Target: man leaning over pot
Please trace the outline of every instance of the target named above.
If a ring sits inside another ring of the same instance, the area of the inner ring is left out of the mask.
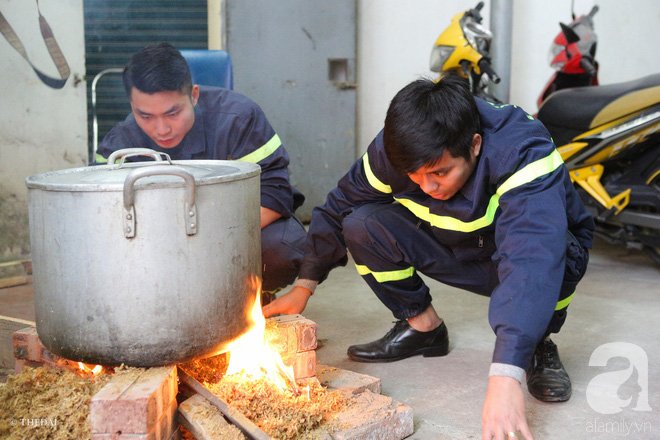
[[[174,160],[238,160],[256,163],[261,167],[261,236],[264,302],[268,302],[273,295],[267,295],[295,281],[302,260],[305,235],[304,227],[294,214],[296,208],[303,204],[304,196],[291,186],[287,169],[289,157],[278,136],[257,104],[245,96],[226,89],[192,84],[190,69],[185,59],[177,49],[167,42],[145,47],[133,55],[123,71],[123,81],[133,112],[105,136],[99,147],[95,163],[104,163],[112,152],[125,148],[147,148],[166,153]]]
[[[264,307],[264,315],[302,313],[317,283],[324,280],[332,268],[346,263],[348,248],[363,279],[399,321],[384,337],[372,342],[348,347],[348,357],[359,362],[391,362],[415,355],[442,356],[448,353],[448,330],[431,303],[432,297],[417,271],[446,284],[490,297],[489,318],[496,340],[482,415],[483,440],[515,438],[518,431],[528,440],[533,438],[526,421],[522,383],[526,370],[528,390],[537,399],[549,402],[567,400],[571,394],[571,382],[548,335],[560,331],[576,286],[586,269],[594,224],[574,188],[563,162],[543,124],[514,105],[493,105],[472,96],[464,78],[451,73],[438,81],[418,80],[403,88],[393,99],[387,113],[384,129],[328,196],[325,205],[314,209],[299,278],[292,290]]]

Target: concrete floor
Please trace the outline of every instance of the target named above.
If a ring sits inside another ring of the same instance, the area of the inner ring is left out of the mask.
[[[538,402],[525,391],[529,424],[536,439],[605,439],[618,438],[645,439],[660,438],[660,293],[660,269],[645,255],[597,241],[588,270],[571,305],[568,319],[561,333],[552,338],[559,346],[561,357],[572,379],[573,395],[569,402],[552,404]],[[487,322],[488,299],[427,280],[432,292],[435,307],[447,323],[450,336],[450,354],[441,358],[416,357],[389,364],[366,364],[353,362],[346,357],[346,348],[352,344],[368,342],[382,336],[392,327],[394,318],[379,302],[349,263],[348,267],[335,269],[311,299],[304,315],[318,324],[319,347],[316,354],[321,363],[382,378],[383,393],[413,408],[415,429],[412,439],[481,439],[481,411],[487,383],[487,374],[495,338]],[[0,314],[33,320],[31,285],[0,290]],[[589,366],[590,358],[597,347],[611,342],[626,342],[637,345],[648,358],[648,369],[643,356],[636,357],[634,371],[621,348],[614,350],[605,366]],[[603,414],[602,404],[616,404],[620,399],[622,411],[612,414]],[[587,394],[598,399],[588,401]],[[603,386],[594,388],[602,380]]]
[[[660,269],[645,255],[639,252],[618,248],[598,240],[592,253],[588,270],[571,305],[567,321],[561,333],[553,337],[573,384],[573,396],[568,402],[551,404],[538,402],[525,391],[529,425],[536,439],[603,439],[620,438],[643,439],[660,438]],[[415,431],[411,439],[481,439],[481,411],[487,385],[487,375],[495,339],[487,320],[488,299],[429,280],[434,306],[449,327],[450,351],[448,357],[424,358],[419,356],[388,364],[368,364],[353,362],[346,357],[346,348],[352,344],[368,342],[381,337],[392,327],[394,318],[381,304],[349,263],[348,267],[336,269],[311,298],[304,315],[318,324],[319,338],[323,345],[317,351],[317,358],[322,363],[382,378],[383,393],[414,408]],[[589,366],[590,357],[598,346],[612,342],[629,342],[642,348],[648,357],[648,401],[651,411],[642,411],[644,399],[637,399],[646,366],[639,362],[637,372],[627,371],[630,365],[624,357],[616,357],[603,366]],[[616,403],[618,399],[632,398],[631,403],[618,405],[624,409],[616,414],[602,414],[593,409],[587,400],[587,386],[597,375],[613,385],[589,393],[604,402]],[[623,377],[613,377],[618,370]],[[611,371],[610,377],[599,375]]]

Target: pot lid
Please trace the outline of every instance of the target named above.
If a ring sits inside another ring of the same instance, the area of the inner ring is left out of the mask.
[[[26,179],[27,188],[55,191],[122,191],[126,179],[133,171],[155,167],[153,170],[163,170],[163,174],[152,175],[141,178],[135,182],[136,187],[162,188],[184,186],[184,180],[176,174],[178,169],[182,169],[191,174],[194,178],[196,186],[214,184],[245,179],[259,175],[261,171],[259,165],[247,162],[214,160],[191,160],[169,161],[138,162],[82,167],[47,172],[31,176]],[[164,174],[170,172],[174,174]]]

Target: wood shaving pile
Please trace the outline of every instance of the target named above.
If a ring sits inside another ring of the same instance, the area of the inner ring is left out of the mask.
[[[301,394],[296,397],[292,391],[281,391],[274,384],[263,378],[257,379],[247,375],[239,374],[224,376],[220,382],[213,384],[205,384],[213,393],[239,411],[270,436],[276,439],[301,439],[309,435],[325,422],[329,421],[329,416],[342,410],[347,405],[348,400],[341,392],[328,390],[317,382],[311,381],[305,386],[300,388]]]
[[[90,399],[113,377],[104,373],[98,376],[87,375],[81,376],[69,370],[46,367],[40,367],[35,369],[27,368],[19,374],[9,376],[6,384],[0,384],[0,438],[8,440],[38,439],[58,440],[83,439],[91,437],[88,420]]]
[[[229,353],[224,353],[213,357],[202,359],[195,359],[179,365],[183,369],[191,376],[201,383],[216,383],[221,380],[228,367],[229,357]]]

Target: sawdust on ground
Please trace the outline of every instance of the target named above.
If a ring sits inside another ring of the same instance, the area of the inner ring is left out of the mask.
[[[349,401],[341,392],[328,390],[316,381],[308,381],[299,387],[300,392],[298,396],[290,390],[283,391],[266,379],[258,378],[243,374],[232,374],[213,381],[199,380],[214,375],[205,371],[205,363],[212,365],[219,361],[211,358],[207,360],[201,360],[195,365],[196,370],[187,372],[193,377],[202,383],[217,396],[237,410],[270,436],[276,439],[297,440],[317,438],[320,429],[330,420],[331,416],[345,408]]]
[[[27,368],[19,374],[8,376],[6,384],[0,384],[0,438],[8,440],[20,440],[24,439],[39,440],[62,440],[91,438],[88,419],[89,403],[93,395],[109,382],[112,376],[107,374],[102,374],[98,376],[77,374],[69,370],[49,367],[34,368]]]

